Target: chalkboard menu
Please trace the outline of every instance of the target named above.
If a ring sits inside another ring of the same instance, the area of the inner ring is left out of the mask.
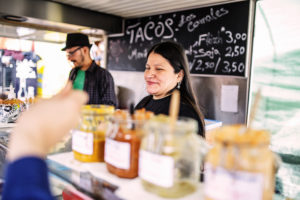
[[[232,3],[177,12],[146,17],[134,19],[125,20],[125,28],[123,36],[109,37],[108,42],[108,53],[107,66],[109,70],[136,71],[144,71],[146,61],[147,51],[155,44],[161,41],[172,40],[176,41],[182,44],[186,51],[189,60],[190,72],[194,74],[226,75],[241,76],[245,76],[246,59],[247,51],[248,30],[249,0]]]

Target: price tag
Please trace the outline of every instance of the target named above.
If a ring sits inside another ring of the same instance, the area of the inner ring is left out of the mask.
[[[77,130],[73,130],[72,133],[72,149],[82,154],[88,155],[92,155],[93,153],[93,133],[89,132],[85,132]]]
[[[143,179],[157,185],[164,187],[172,187],[174,183],[174,160],[172,157],[168,156],[160,155],[149,152],[142,150],[140,151],[139,170],[139,176]]]
[[[105,147],[105,157],[104,155],[105,162],[106,162],[118,168],[123,169],[129,169],[130,167],[130,153],[131,147],[129,143],[125,142],[121,142],[113,140],[109,138],[106,138]]]
[[[205,196],[212,199],[217,200],[262,200],[263,194],[263,175],[258,173],[253,173],[242,171],[230,171],[225,169],[221,167],[215,167],[217,168],[212,167],[209,163],[205,163]]]

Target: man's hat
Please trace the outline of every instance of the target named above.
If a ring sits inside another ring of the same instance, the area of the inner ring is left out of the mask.
[[[92,46],[89,42],[88,36],[84,34],[80,33],[71,33],[67,34],[66,42],[66,46],[61,50],[64,51],[69,48],[71,48],[75,46],[88,46],[90,48]]]

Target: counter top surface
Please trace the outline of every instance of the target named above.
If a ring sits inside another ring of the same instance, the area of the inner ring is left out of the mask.
[[[166,200],[171,198],[163,198],[151,193],[145,191],[141,183],[139,178],[131,179],[125,179],[119,178],[112,174],[107,171],[105,163],[86,163],[80,162],[74,159],[73,152],[61,153],[50,155],[46,158],[59,163],[74,170],[81,172],[85,172],[87,171],[91,173],[95,176],[110,182],[111,183],[120,186],[116,192],[116,196],[117,195],[121,198],[128,200]],[[203,185],[200,181],[196,192],[181,198],[174,199],[187,200],[203,200]],[[285,198],[279,195],[273,195],[273,200],[284,200]]]
[[[80,162],[74,159],[72,152],[62,153],[50,155],[46,158],[57,162],[72,169],[79,171],[87,171],[91,173],[95,176],[102,179],[106,180],[115,185],[120,186],[116,193],[119,197],[128,200],[136,200],[140,199],[147,200],[161,200],[166,199],[153,194],[146,191],[145,190],[142,185],[139,178],[131,179],[123,179],[116,176],[112,174],[107,171],[105,163],[86,163]],[[198,191],[179,199],[184,200],[199,200],[203,199],[203,184],[199,183],[197,190]]]

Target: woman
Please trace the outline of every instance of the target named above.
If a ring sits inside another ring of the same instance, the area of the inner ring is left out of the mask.
[[[204,118],[198,106],[191,84],[188,62],[183,47],[179,44],[172,41],[165,41],[167,42],[162,42],[155,45],[148,51],[146,67],[144,73],[144,78],[146,82],[147,91],[150,95],[142,99],[135,108],[136,109],[144,108],[157,114],[169,114],[169,107],[172,91],[177,88],[180,92],[181,96],[179,116],[189,117],[198,121],[198,132],[201,136],[205,137]]]

